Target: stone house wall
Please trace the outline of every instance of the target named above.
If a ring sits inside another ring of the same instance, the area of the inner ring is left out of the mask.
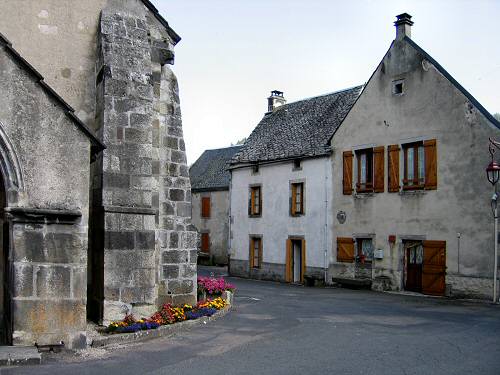
[[[228,258],[229,221],[229,190],[221,190],[219,191],[193,192],[192,197],[192,222],[201,233],[209,233],[210,243],[210,249],[208,253],[208,262],[212,264],[227,264]],[[201,217],[201,201],[202,197],[210,197],[211,206],[209,219]],[[200,253],[202,257],[205,255]]]
[[[6,199],[2,199],[7,207],[2,207],[3,268],[1,273],[7,285],[7,304],[2,304],[8,323],[6,328],[7,342],[15,345],[50,344],[64,342],[67,347],[80,347],[86,345],[86,285],[89,206],[89,189],[90,141],[67,115],[67,110],[44,85],[43,81],[9,53],[5,44],[0,43],[0,136],[2,187],[6,189]]]
[[[337,237],[353,237],[360,233],[373,234],[374,247],[385,252],[382,260],[374,260],[372,274],[374,288],[399,290],[403,289],[404,263],[402,240],[410,238],[446,241],[446,281],[448,292],[453,295],[482,297],[491,296],[493,267],[493,220],[489,206],[493,187],[486,181],[485,169],[489,162],[488,137],[499,138],[500,131],[429,61],[405,40],[395,40],[365,88],[359,99],[334,136],[332,142],[333,154],[332,163],[334,172],[331,186],[334,204],[329,277],[354,277],[355,264],[337,262]],[[388,193],[387,146],[420,139],[437,139],[437,190]],[[342,195],[342,152],[364,146],[385,146],[385,189],[383,193]],[[404,78],[404,95],[393,95],[392,82]],[[334,217],[340,210],[346,213],[345,223],[341,223]],[[388,243],[389,235],[396,235],[396,244]]]
[[[330,239],[325,237],[325,227],[331,219],[329,215],[332,211],[331,190],[326,188],[331,174],[331,164],[328,157],[302,159],[300,169],[295,169],[293,161],[287,161],[259,166],[259,173],[253,173],[251,167],[232,169],[230,197],[231,201],[231,259],[230,270],[232,275],[247,277],[285,281],[286,240],[291,236],[304,236],[306,244],[306,275],[320,280],[324,280],[325,250],[330,243]],[[290,216],[291,182],[305,182],[305,215],[297,217]],[[253,235],[262,235],[263,251],[263,261],[261,269],[254,269],[250,274],[249,263],[249,236]],[[262,217],[249,217],[248,212],[249,186],[256,184],[262,184]]]

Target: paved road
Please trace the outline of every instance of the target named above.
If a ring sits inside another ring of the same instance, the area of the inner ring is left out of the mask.
[[[69,358],[39,367],[32,367],[1,369],[0,374],[217,374],[384,374],[411,374],[500,375],[500,307],[441,299],[338,289],[307,288],[276,283],[231,279],[238,287],[235,310],[222,319],[194,329],[180,336],[160,339],[111,351],[96,350],[86,353],[87,359],[70,360]]]

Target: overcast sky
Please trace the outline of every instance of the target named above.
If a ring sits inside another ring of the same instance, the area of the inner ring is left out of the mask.
[[[225,147],[250,134],[267,109],[267,97],[273,89],[283,91],[288,102],[327,93],[365,83],[382,58],[395,36],[395,15],[406,12],[413,16],[412,38],[434,58],[492,113],[500,111],[500,33],[498,29],[498,18],[500,14],[500,1],[433,0],[393,1],[371,0],[348,1],[314,0],[152,0],[160,12],[182,39],[176,48],[176,60],[174,69],[179,81],[184,134],[189,164],[193,163],[205,149]]]

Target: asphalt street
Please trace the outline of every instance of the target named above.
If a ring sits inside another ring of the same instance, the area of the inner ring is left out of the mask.
[[[2,368],[0,374],[223,374],[399,374],[464,374],[500,375],[500,307],[483,303],[447,300],[448,299],[328,288],[309,288],[270,282],[230,279],[237,287],[235,309],[223,318],[173,337],[162,338],[111,350],[95,349],[84,352],[76,357],[68,355],[51,357],[46,365],[34,367]],[[204,267],[202,273],[211,272]]]

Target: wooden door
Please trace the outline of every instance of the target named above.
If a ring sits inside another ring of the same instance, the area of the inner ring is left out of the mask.
[[[422,291],[424,294],[435,295],[444,295],[445,291],[446,258],[446,241],[423,241],[424,250],[424,254],[422,276]]]
[[[406,272],[407,270],[405,289],[409,291],[420,292],[422,291],[422,273],[423,251],[421,244],[413,244],[415,245],[406,248],[406,253],[407,265]]]

